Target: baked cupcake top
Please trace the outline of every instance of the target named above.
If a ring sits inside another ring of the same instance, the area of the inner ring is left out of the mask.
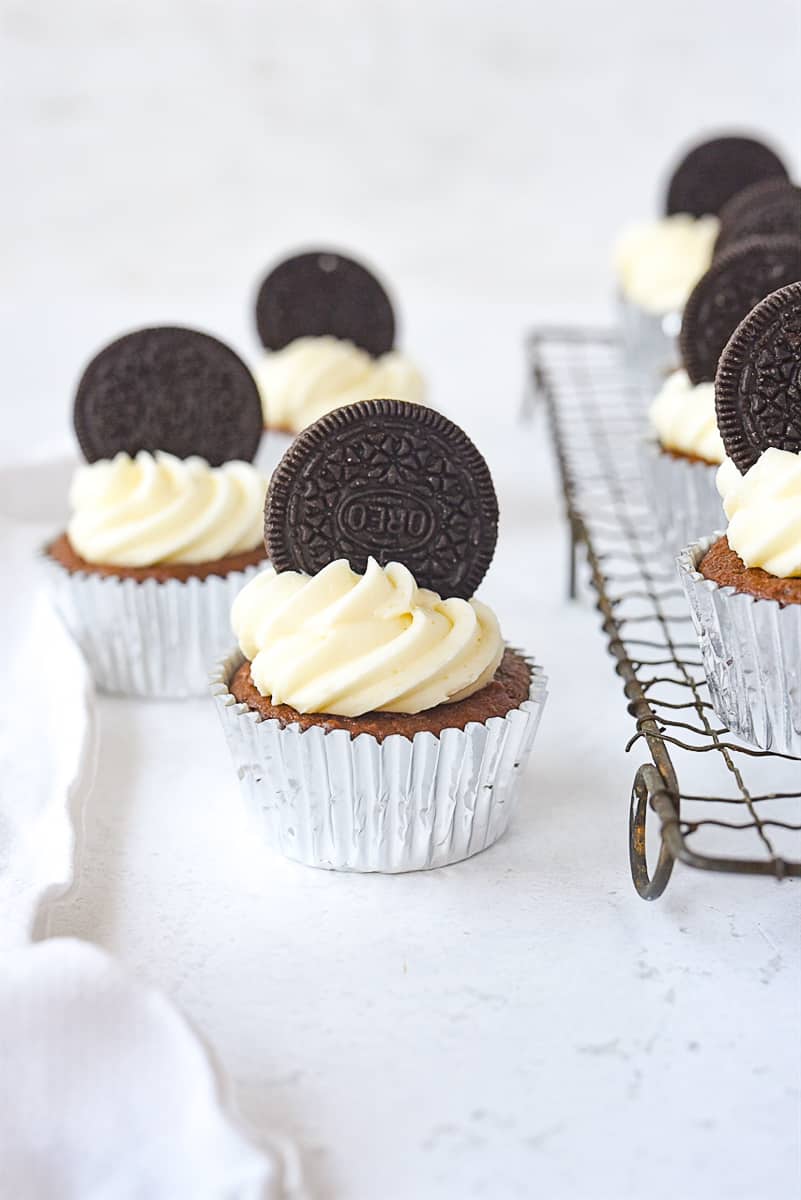
[[[653,315],[662,315],[682,309],[693,288],[710,265],[720,229],[719,215],[723,207],[735,194],[751,184],[768,179],[787,177],[787,169],[772,149],[750,137],[723,136],[692,146],[673,170],[667,184],[663,218],[627,229],[619,240],[616,249],[616,264],[620,291],[624,297]]]
[[[353,260],[330,251],[320,250],[293,256],[274,267],[261,284],[256,303],[256,322],[266,353],[256,369],[266,427],[296,433],[336,408],[379,397],[422,403],[426,395],[422,375],[415,365],[394,347],[396,324],[392,305],[386,290],[368,269]]]
[[[175,327],[159,327],[130,333],[107,346],[86,366],[75,397],[75,429],[88,464],[77,469],[69,495],[72,511],[66,534],[73,551],[88,563],[134,568],[165,564],[207,563],[258,548],[266,480],[251,462],[261,434],[260,402],[256,385],[244,364],[231,349],[207,335]]]
[[[488,467],[475,446],[457,426],[431,410],[392,401],[373,401],[338,410],[310,427],[293,443],[276,469],[265,504],[266,545],[274,565],[244,587],[233,605],[232,622],[242,652],[251,662],[251,679],[260,694],[297,710],[355,717],[371,712],[419,713],[472,695],[492,681],[505,648],[495,614],[471,596],[493,557],[497,533],[497,502]],[[320,461],[329,467],[321,479]]]
[[[720,354],[739,323],[761,299],[778,288],[801,278],[801,237],[750,238],[737,243],[715,260],[696,285],[687,300],[682,319],[680,340],[683,368],[669,376],[650,409],[651,424],[663,448],[702,459],[711,464],[721,464],[725,453],[717,425],[713,382]]]
[[[766,297],[739,325],[721,357],[716,378],[716,402],[719,425],[728,456],[718,472],[717,482],[729,523],[726,538],[747,568],[759,568],[779,578],[801,577],[801,283],[794,283]]]

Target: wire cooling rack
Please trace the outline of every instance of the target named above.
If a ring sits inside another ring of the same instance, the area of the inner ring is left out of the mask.
[[[583,546],[610,650],[636,726],[627,748],[645,747],[651,756],[635,773],[630,805],[629,852],[633,884],[643,899],[656,899],[664,892],[676,860],[698,869],[776,877],[801,876],[801,760],[745,747],[719,723],[712,708],[694,631],[672,557],[664,548],[642,492],[639,457],[648,400],[643,387],[626,369],[618,336],[611,332],[541,328],[529,338],[532,397],[543,397],[562,480],[571,547],[569,589],[576,596],[578,549]],[[659,818],[657,864],[651,873],[646,852],[646,827],[649,809]]]

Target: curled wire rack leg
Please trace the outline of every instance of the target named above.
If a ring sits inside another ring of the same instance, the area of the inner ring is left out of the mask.
[[[636,892],[646,900],[659,898],[670,879],[674,861],[708,871],[801,878],[801,855],[790,849],[790,834],[801,834],[801,759],[786,759],[739,743],[718,727],[689,610],[672,561],[655,526],[642,470],[642,441],[646,431],[644,390],[627,369],[620,339],[615,333],[570,329],[538,329],[530,337],[530,384],[546,415],[559,468],[569,535],[568,592],[573,597],[587,578],[596,594],[603,629],[637,729],[628,747],[646,742],[652,761],[638,771],[630,800],[630,865]],[[646,855],[646,823],[657,820],[662,842],[651,878]],[[678,782],[686,773],[700,783],[687,793]]]
[[[632,789],[629,818],[629,856],[632,879],[639,896],[646,900],[655,900],[662,895],[670,879],[675,860],[664,836],[661,841],[657,866],[652,878],[649,874],[646,855],[646,828],[647,816],[653,796],[664,789],[659,773],[652,764],[643,764],[637,772]]]

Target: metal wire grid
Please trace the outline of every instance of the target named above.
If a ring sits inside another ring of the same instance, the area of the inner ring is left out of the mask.
[[[606,637],[636,725],[627,750],[644,743],[651,756],[636,772],[630,801],[630,862],[634,886],[643,899],[656,899],[665,890],[676,859],[699,869],[746,874],[801,877],[801,759],[759,751],[741,744],[717,721],[710,700],[696,639],[673,559],[665,550],[644,497],[639,467],[647,401],[642,384],[626,371],[619,341],[614,333],[541,328],[529,338],[532,396],[543,397],[561,475],[571,540],[570,594],[576,595],[578,546],[584,547]],[[658,860],[652,874],[646,858],[646,823],[651,808],[660,822]]]

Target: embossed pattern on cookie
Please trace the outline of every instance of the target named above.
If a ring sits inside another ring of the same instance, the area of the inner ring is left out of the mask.
[[[721,356],[715,381],[717,418],[726,451],[743,475],[757,461],[764,450],[773,447],[801,453],[801,285],[800,281],[781,289],[760,302],[738,327]]]
[[[801,239],[790,237],[757,238],[735,243],[730,249],[715,260],[690,294],[684,309],[680,334],[680,347],[684,366],[693,384],[714,380],[720,354],[739,323],[764,297],[782,287],[801,279]]]
[[[434,410],[394,400],[373,400],[334,411],[305,430],[289,448],[273,474],[265,506],[265,541],[275,569],[316,573],[333,560],[345,557],[356,571],[363,572],[371,555],[382,565],[395,560],[410,568],[418,584],[447,597],[471,598],[493,558],[497,538],[498,504],[489,469],[478,449],[459,427]]]

